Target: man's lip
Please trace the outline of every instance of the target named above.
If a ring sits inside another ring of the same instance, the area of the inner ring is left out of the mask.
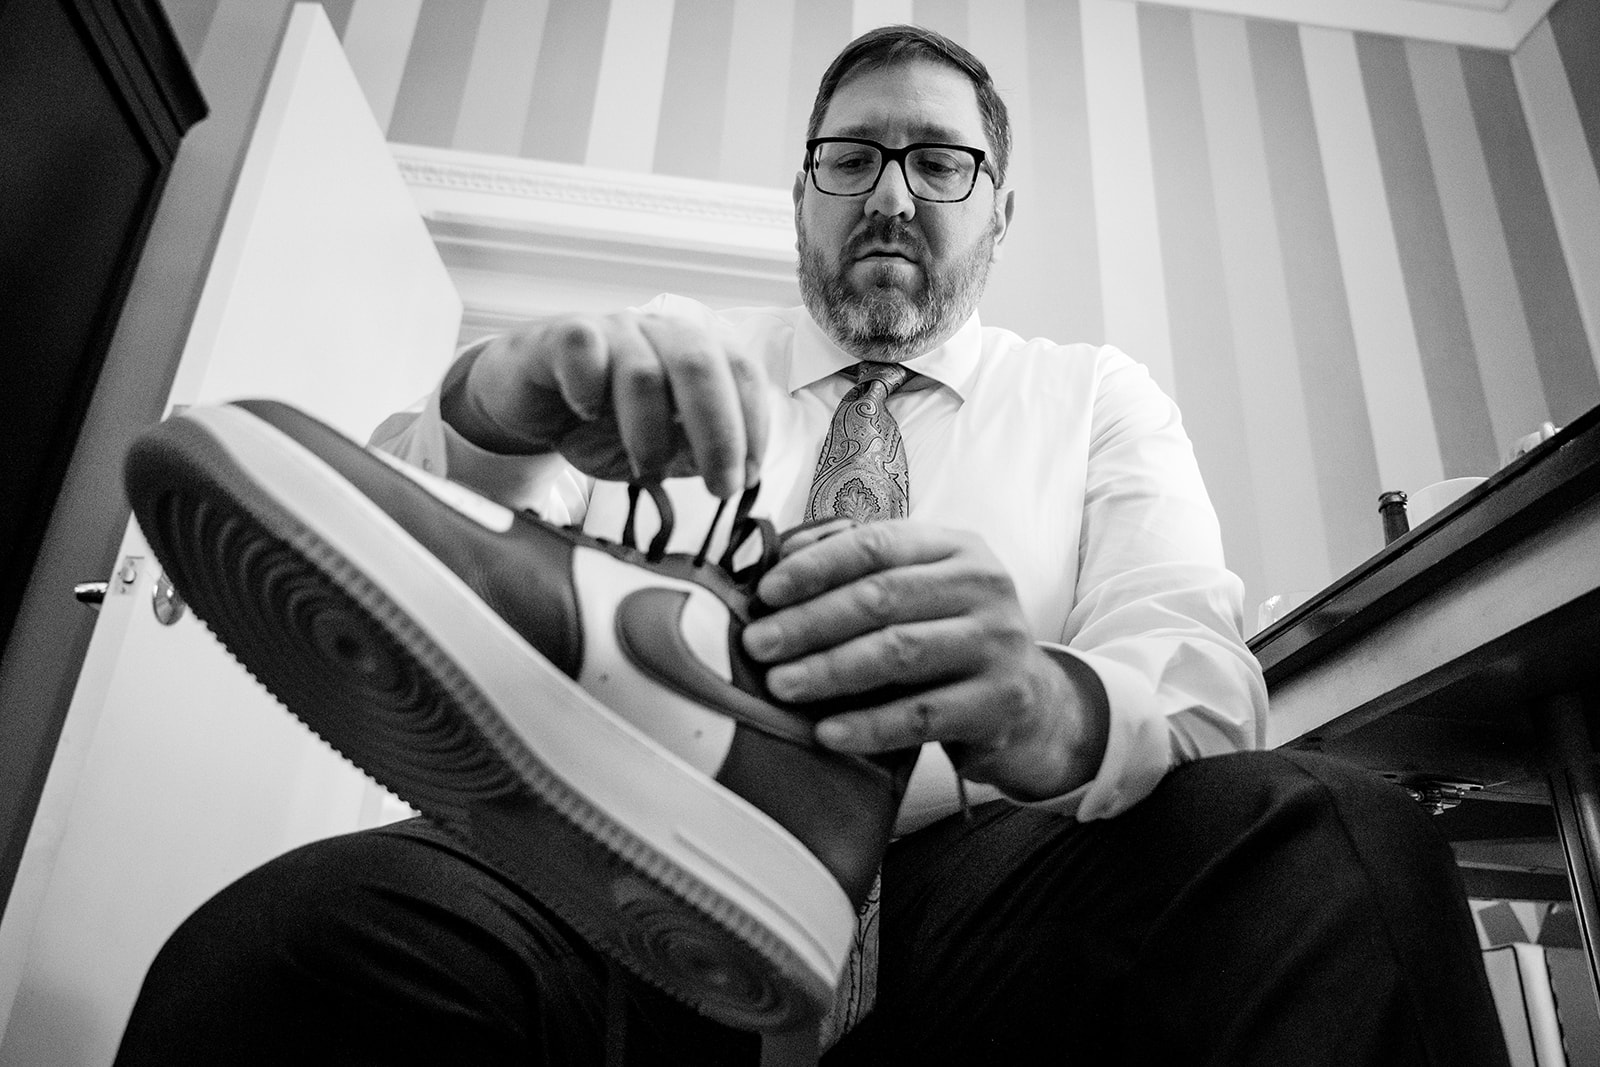
[[[916,264],[917,259],[906,250],[890,248],[871,248],[862,251],[855,258],[860,261],[876,258],[895,258]]]

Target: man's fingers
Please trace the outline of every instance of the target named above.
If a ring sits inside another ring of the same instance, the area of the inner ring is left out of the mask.
[[[1003,748],[1007,740],[989,710],[994,706],[987,685],[968,679],[869,709],[832,716],[817,725],[817,738],[823,744],[838,751],[869,753],[907,748],[933,740],[966,746],[965,755],[976,756]]]
[[[552,323],[540,336],[538,343],[546,347],[546,365],[553,384],[573,413],[586,422],[598,417],[606,410],[610,377],[609,341],[594,319],[574,319]]]
[[[611,364],[611,393],[619,433],[636,477],[657,481],[668,475],[681,441],[675,419],[675,410],[665,367],[650,339],[636,324],[623,322],[609,332]]]
[[[651,346],[659,362],[681,434],[686,439],[694,464],[712,493],[724,498],[738,491],[745,484],[747,451],[746,417],[733,371],[715,338],[680,321],[658,316],[641,317],[638,327]]]
[[[855,520],[841,517],[812,520],[784,532],[781,536],[781,554],[786,556],[803,549],[821,539],[841,533],[859,524]]]
[[[764,575],[757,589],[759,598],[769,606],[780,607],[810,599],[864,576],[892,568],[947,559],[961,551],[966,543],[962,535],[913,522],[893,521],[860,525],[814,541],[803,550],[787,553],[780,563]]]
[[[939,618],[898,624],[871,631],[818,652],[778,664],[768,671],[767,684],[773,695],[786,702],[803,703],[850,694],[866,693],[886,685],[921,686],[970,673],[982,665],[981,648],[984,637],[979,626],[969,618]]]
[[[769,413],[767,401],[767,381],[765,373],[755,361],[742,353],[729,352],[728,366],[738,397],[745,433],[745,446],[743,484],[747,486],[760,482],[761,464],[767,444],[769,431]]]
[[[745,630],[745,646],[751,655],[765,662],[778,662],[829,647],[898,624],[962,616],[974,606],[983,603],[992,584],[986,575],[940,561],[871,573],[846,584],[756,620]]]

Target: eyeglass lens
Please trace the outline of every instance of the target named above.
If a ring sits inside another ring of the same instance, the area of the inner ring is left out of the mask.
[[[955,201],[963,199],[969,194],[976,181],[977,162],[971,154],[955,147],[917,147],[904,156],[901,168],[911,193],[920,198],[935,201]],[[814,151],[813,168],[818,187],[822,192],[840,195],[855,195],[868,192],[874,187],[883,169],[883,153],[876,146],[846,142],[831,142],[817,145]]]

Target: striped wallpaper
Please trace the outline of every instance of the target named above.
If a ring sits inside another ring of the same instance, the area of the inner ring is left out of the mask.
[[[971,46],[991,67],[1016,123],[1017,220],[983,306],[986,321],[1029,335],[1117,343],[1142,361],[1179,401],[1222,519],[1230,564],[1245,579],[1249,604],[1275,592],[1316,589],[1381,547],[1378,492],[1495,470],[1510,443],[1548,419],[1560,425],[1600,402],[1600,59],[1600,0],[1564,0],[1513,54],[1111,0],[322,0],[389,140],[787,189],[816,82],[828,60],[852,35],[881,22],[918,21]],[[167,0],[181,37],[196,55],[217,0]]]

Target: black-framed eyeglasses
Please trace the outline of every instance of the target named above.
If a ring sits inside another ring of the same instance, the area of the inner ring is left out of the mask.
[[[911,195],[920,200],[937,203],[962,202],[972,194],[980,170],[987,170],[984,151],[968,146],[921,141],[894,150],[870,139],[846,137],[821,137],[807,140],[806,167],[817,190],[827,195],[854,196],[872,192],[891,162],[899,164]]]

